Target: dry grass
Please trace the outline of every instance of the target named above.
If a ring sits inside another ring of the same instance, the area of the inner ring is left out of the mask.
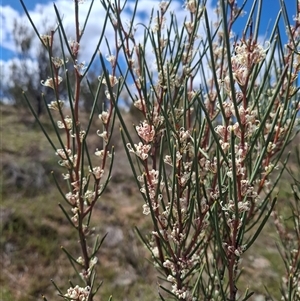
[[[71,231],[57,205],[61,201],[50,174],[52,169],[58,175],[62,172],[56,163],[57,159],[47,141],[27,111],[21,111],[11,107],[1,105],[1,121],[2,142],[1,155],[2,160],[1,201],[1,235],[0,246],[2,271],[0,275],[0,283],[2,290],[2,301],[31,301],[40,299],[43,293],[53,301],[56,293],[50,281],[51,278],[65,290],[68,286],[67,279],[74,279],[74,274],[59,246],[64,246],[73,252],[74,256],[78,255],[79,246],[76,240],[76,233]],[[115,300],[158,300],[156,284],[157,276],[151,264],[146,260],[149,256],[135,234],[134,227],[138,225],[142,232],[149,228],[149,221],[142,214],[142,200],[135,186],[134,180],[130,172],[127,159],[122,149],[118,131],[116,131],[113,141],[116,148],[116,159],[113,177],[108,190],[101,198],[96,206],[92,222],[95,228],[95,233],[102,235],[108,234],[99,256],[98,277],[104,281],[99,300],[107,300],[111,293]],[[241,277],[239,290],[249,286],[258,293],[264,294],[264,283],[273,295],[278,299],[278,287],[283,269],[276,247],[277,236],[272,225],[268,224],[257,242],[243,258],[244,275]],[[288,180],[283,179],[280,188],[281,192],[279,204],[284,209],[284,200],[291,197]],[[89,142],[92,148],[99,147],[100,138],[95,135]],[[48,120],[43,116],[43,121],[49,129],[49,134],[54,135]],[[126,120],[129,125],[135,118],[127,113]],[[96,132],[98,124],[96,120],[90,132]]]

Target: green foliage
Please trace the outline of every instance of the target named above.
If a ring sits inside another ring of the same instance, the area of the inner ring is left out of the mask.
[[[153,10],[148,24],[136,24],[139,1],[135,1],[130,22],[126,25],[123,16],[126,6],[117,1],[100,0],[106,12],[98,44],[87,66],[79,62],[80,46],[94,1],[91,1],[82,29],[75,21],[75,38],[69,42],[63,23],[63,13],[54,5],[57,21],[57,29],[43,36],[36,28],[23,2],[21,2],[32,26],[48,55],[49,77],[43,79],[42,84],[53,92],[54,100],[50,101],[42,94],[52,131],[47,129],[26,92],[23,97],[64,170],[63,179],[54,175],[54,181],[63,202],[59,206],[71,230],[75,232],[81,249],[61,248],[78,278],[70,282],[70,287],[66,292],[65,285],[52,281],[63,300],[95,300],[104,276],[98,273],[98,257],[106,234],[93,236],[92,218],[99,200],[109,188],[115,156],[112,140],[116,123],[120,124],[121,139],[140,197],[144,200],[143,213],[147,216],[150,226],[142,231],[136,228],[139,237],[149,251],[153,264],[159,272],[158,295],[161,300],[250,300],[253,293],[250,289],[240,290],[242,264],[241,260],[253,247],[272,215],[285,251],[278,248],[287,269],[287,277],[280,290],[285,301],[298,300],[296,285],[299,275],[299,245],[284,244],[293,242],[282,227],[275,210],[278,198],[277,187],[289,157],[284,151],[297,134],[297,121],[300,105],[297,77],[300,70],[299,51],[299,37],[300,23],[297,18],[290,26],[283,0],[279,15],[269,37],[269,42],[264,44],[258,39],[262,1],[254,0],[240,39],[231,32],[244,10],[232,1],[219,1],[216,9],[217,21],[212,25],[205,1],[188,0],[184,3],[188,17],[181,22],[170,10],[170,2],[161,2],[157,11]],[[85,93],[83,84],[102,43],[107,45],[109,68],[102,53],[98,55],[103,70],[97,85],[88,85],[92,103],[87,124],[81,109],[80,98]],[[140,123],[134,126],[135,134],[130,129],[119,104],[125,91],[139,113]],[[102,140],[99,149],[93,149],[88,138],[96,133],[91,131],[99,98],[103,91],[106,98],[99,117],[102,129],[96,132]],[[32,242],[43,254],[49,251],[42,248],[48,240],[55,240],[57,235],[44,225],[34,230],[45,239]],[[7,235],[33,231],[25,220],[14,218],[5,229]],[[298,239],[299,214],[297,189],[293,186],[296,204],[291,203],[292,218]],[[104,35],[109,24],[113,27],[116,45],[110,45]],[[281,18],[287,28],[286,44],[278,34]],[[136,30],[141,28],[145,31],[141,42],[135,38]],[[60,82],[66,83],[67,101],[63,100]],[[79,17],[80,1],[75,0],[75,20]],[[61,52],[60,57],[54,57],[56,42]],[[126,60],[125,69],[120,59]],[[204,27],[205,35],[199,36]]]

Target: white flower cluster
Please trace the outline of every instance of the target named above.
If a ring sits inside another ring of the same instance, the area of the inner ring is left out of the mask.
[[[70,300],[79,301],[87,301],[90,293],[90,287],[88,286],[84,288],[77,285],[74,287],[72,287],[68,289],[66,295],[65,293],[65,297],[72,299]]]

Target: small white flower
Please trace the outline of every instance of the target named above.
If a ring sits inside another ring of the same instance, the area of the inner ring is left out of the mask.
[[[96,176],[94,177],[98,180],[101,179],[104,173],[104,171],[101,167],[97,166],[98,167],[94,167],[92,171],[89,172],[91,172]]]
[[[148,157],[148,152],[150,151],[151,147],[151,145],[145,145],[141,142],[138,143],[140,144],[134,144],[134,147],[136,150],[133,149],[130,143],[129,143],[126,145],[129,151],[130,152],[134,153],[143,160],[146,160]]]
[[[143,207],[143,214],[145,215],[149,215],[151,213],[150,208],[148,204],[144,204]]]
[[[66,180],[70,179],[70,174],[62,174],[64,180]]]
[[[40,37],[44,45],[44,46],[49,47],[47,46],[51,47],[52,45],[52,36],[50,35],[41,35]]]
[[[114,87],[119,81],[117,77],[112,75],[109,75],[109,81],[110,87]],[[106,85],[106,86],[108,85],[106,80],[104,77],[102,80],[102,84]],[[99,81],[101,78],[102,77],[98,77]]]
[[[64,60],[58,57],[52,57],[51,59],[53,64],[56,69],[60,68],[63,64],[64,66]],[[69,60],[66,60],[66,64],[67,62]]]
[[[93,257],[90,261],[89,266],[90,270],[93,266],[95,266],[98,261],[98,258],[97,257]]]
[[[103,138],[104,142],[107,143],[108,141],[108,135],[107,131],[103,131],[102,134],[98,129],[97,134],[98,136],[102,138]]]
[[[79,256],[77,260],[76,260],[79,264],[84,265],[84,259],[80,256],[80,258]]]
[[[153,141],[155,134],[155,130],[153,125],[149,125],[147,121],[144,121],[144,122],[139,125],[141,126],[136,126],[136,130],[139,136],[147,143]]]
[[[80,44],[74,40],[70,40],[69,43],[70,48],[73,55],[76,56],[78,54],[80,46]]]
[[[140,99],[139,99],[134,102],[134,106],[141,111],[145,110],[146,106],[144,98]]]
[[[76,63],[74,66],[75,69],[77,70],[78,74],[83,75],[87,67],[86,68],[85,63],[84,61],[80,63],[77,63],[77,60]]]
[[[100,120],[104,123],[102,124],[107,124],[109,116],[109,113],[107,111],[103,111],[100,115],[99,113],[99,119],[102,119]]]
[[[48,108],[55,111],[58,111],[63,108],[64,104],[64,101],[60,100],[56,101],[52,101],[50,102],[52,103],[48,104]]]
[[[96,149],[95,154],[97,156],[101,158],[102,160],[104,157],[104,150],[100,150]]]
[[[72,299],[70,300],[87,301],[91,290],[89,286],[88,286],[84,288],[80,287],[77,285],[74,287],[72,287],[68,289],[66,295],[65,293],[65,297]]]
[[[70,149],[57,149],[57,150],[55,154],[59,156],[60,156],[61,159],[66,160],[71,156],[72,152],[72,150]]]
[[[184,3],[186,4],[184,5],[186,9],[190,11],[192,14],[196,13],[198,4],[197,1],[198,0],[188,0]]]
[[[53,80],[53,78],[48,77],[46,81],[42,80],[41,83],[44,86],[49,87],[53,89],[58,88],[58,86],[62,81],[63,80],[62,77],[58,76]]]
[[[106,57],[107,61],[113,66],[115,64],[116,58],[114,55],[109,55],[107,56]]]

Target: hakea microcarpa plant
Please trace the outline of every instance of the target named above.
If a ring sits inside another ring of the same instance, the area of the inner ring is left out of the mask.
[[[297,77],[300,67],[298,47],[300,24],[296,18],[294,27],[287,23],[288,39],[284,49],[277,35],[279,18],[267,42],[262,43],[258,40],[260,1],[255,1],[241,38],[234,36],[233,29],[236,21],[244,12],[232,1],[220,1],[216,10],[217,20],[212,27],[203,1],[184,1],[189,17],[181,25],[176,19],[176,15],[169,8],[169,2],[163,1],[153,20],[148,23],[143,44],[135,40],[133,26],[127,29],[122,20],[121,7],[110,5],[108,11],[117,24],[114,29],[122,44],[117,49],[121,49],[128,65],[128,70],[136,92],[127,82],[125,85],[134,105],[145,116],[139,125],[135,125],[136,139],[130,135],[119,111],[117,110],[121,123],[121,132],[131,166],[144,201],[143,212],[153,221],[153,230],[145,237],[137,230],[142,240],[151,252],[154,263],[161,272],[161,298],[166,293],[178,300],[238,300],[238,281],[241,267],[240,260],[256,239],[272,212],[277,199],[274,190],[283,170],[279,164],[284,150],[294,135],[293,130],[299,108]],[[249,299],[253,292],[248,291],[241,293],[244,300]],[[282,4],[283,18],[288,20],[283,1]],[[150,51],[155,64],[147,63]],[[205,37],[200,32],[200,28],[206,28]],[[250,231],[254,226],[258,227],[254,233]],[[156,66],[156,70],[151,69],[152,64]],[[132,154],[137,158],[136,164]]]
[[[92,246],[89,237],[93,232],[90,226],[91,216],[96,203],[105,190],[110,178],[113,161],[114,151],[110,144],[115,115],[114,107],[108,96],[107,101],[107,108],[97,108],[97,102],[101,87],[105,85],[106,93],[119,83],[112,75],[107,82],[105,76],[99,77],[99,84],[95,95],[91,90],[91,97],[93,101],[91,112],[91,117],[86,127],[82,127],[82,121],[80,98],[83,82],[97,53],[97,48],[88,66],[83,62],[78,62],[78,58],[81,53],[80,45],[87,21],[83,28],[79,28],[79,5],[83,1],[74,1],[75,14],[74,39],[68,40],[62,22],[62,17],[54,4],[58,24],[57,29],[47,34],[40,34],[34,24],[22,0],[21,2],[25,11],[35,31],[49,54],[49,61],[52,74],[46,79],[41,79],[41,84],[47,88],[53,90],[54,100],[44,99],[48,113],[57,137],[57,143],[51,139],[35,112],[30,101],[24,93],[25,99],[58,157],[58,163],[64,170],[62,176],[54,178],[58,188],[61,193],[66,205],[59,205],[73,229],[77,231],[81,254],[77,256],[63,247],[62,248],[78,276],[79,284],[75,283],[64,293],[55,282],[53,282],[58,291],[60,296],[66,300],[93,300],[102,282],[97,279],[96,267],[98,260],[98,252],[104,239],[97,235]],[[99,117],[103,128],[96,133],[102,140],[102,148],[94,150],[94,154],[90,154],[87,138],[96,108],[100,111]],[[54,56],[53,50],[56,36],[60,42],[62,51],[59,57]],[[66,96],[59,87],[63,80],[67,83],[67,100],[63,100]],[[112,63],[111,68],[113,75],[116,71],[116,63]],[[67,185],[61,185],[61,179],[67,182]],[[103,35],[99,39],[99,45],[105,36]],[[70,69],[73,73],[73,78],[70,74]],[[89,13],[93,4],[91,3]],[[119,95],[117,90],[115,96]]]
[[[48,104],[48,112],[60,143],[57,147],[45,133],[59,158],[59,164],[65,169],[64,178],[68,183],[69,191],[65,193],[59,188],[70,209],[61,207],[70,223],[78,232],[82,254],[78,259],[65,250],[70,261],[84,282],[84,286],[73,285],[65,294],[56,286],[65,300],[92,300],[98,289],[95,283],[97,255],[102,240],[97,239],[91,252],[88,246],[89,221],[95,204],[107,185],[112,165],[108,162],[114,151],[108,149],[116,114],[119,120],[124,147],[143,200],[142,212],[154,223],[147,236],[136,231],[151,253],[154,264],[161,273],[159,285],[162,301],[169,297],[176,300],[225,300],[250,299],[252,291],[239,292],[239,279],[243,254],[251,247],[271,215],[277,199],[274,191],[287,160],[280,165],[283,152],[295,134],[294,127],[299,109],[297,78],[300,68],[299,49],[300,5],[298,0],[294,26],[290,25],[283,1],[282,8],[267,42],[258,39],[261,8],[261,0],[254,1],[240,39],[234,32],[236,21],[245,14],[235,1],[220,0],[216,7],[214,24],[211,24],[205,1],[187,0],[183,3],[187,16],[181,24],[171,9],[172,1],[161,1],[157,11],[153,10],[148,24],[135,24],[139,1],[135,1],[132,18],[129,22],[122,19],[122,13],[126,6],[117,1],[100,1],[106,11],[102,33],[94,55],[87,66],[79,62],[80,42],[86,28],[79,29],[79,1],[75,0],[75,33],[72,41],[67,40],[60,13],[54,5],[58,23],[57,30],[41,36],[29,18],[41,41],[49,52],[52,74],[40,83],[54,90],[55,99]],[[110,22],[114,30],[116,43],[113,50],[107,42],[109,69],[101,52],[99,57],[104,71],[99,77],[99,88],[94,98],[93,114],[101,85],[105,85],[108,107],[99,116],[104,128],[96,133],[103,139],[103,148],[96,150],[97,164],[93,165],[86,140],[92,120],[84,130],[81,125],[79,100],[81,85],[105,35],[105,25]],[[118,106],[122,89],[126,91],[134,106],[144,117],[135,127],[136,137],[131,135],[123,119],[122,112]],[[66,79],[71,116],[66,115],[58,84]],[[62,45],[61,57],[52,57],[54,35],[58,35]],[[280,40],[279,24],[283,18],[287,32],[287,43]],[[144,37],[142,42],[135,38],[136,29],[144,29]],[[74,82],[70,81],[68,64],[74,65]]]

